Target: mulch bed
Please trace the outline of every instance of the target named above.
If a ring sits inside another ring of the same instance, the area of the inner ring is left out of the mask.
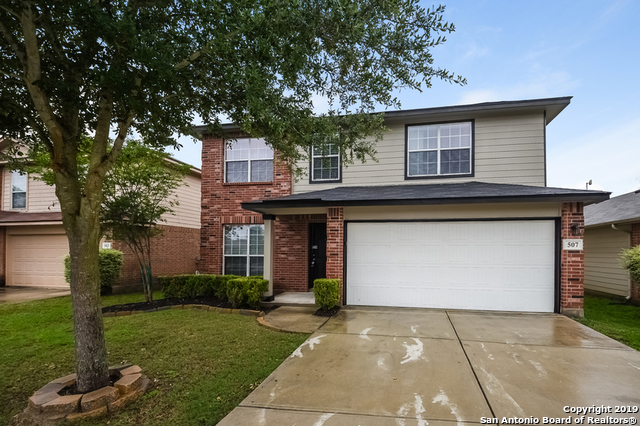
[[[163,307],[177,305],[186,305],[190,304],[197,305],[204,305],[223,308],[234,309],[234,308],[228,301],[220,299],[214,298],[196,297],[198,298],[185,298],[163,299],[155,300],[149,303],[147,302],[132,303],[103,307],[102,312],[105,313],[110,312],[133,311],[146,311]],[[261,310],[267,313],[278,306],[269,306],[267,307],[262,307]],[[250,308],[244,307],[247,309],[252,309]]]
[[[322,317],[331,317],[335,315],[340,311],[340,307],[339,306],[335,306],[335,307],[329,310],[326,310],[321,308],[317,310],[314,314],[314,315]]]

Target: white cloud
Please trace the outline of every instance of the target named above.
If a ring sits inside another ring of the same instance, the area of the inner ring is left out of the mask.
[[[568,94],[571,90],[579,85],[579,81],[572,79],[568,73],[563,71],[557,71],[553,72],[540,72],[526,82],[509,87],[482,89],[467,91],[462,94],[460,101],[461,104],[465,104],[485,102],[535,98],[564,95]]]
[[[485,56],[490,52],[486,46],[482,46],[478,45],[475,41],[472,41],[469,47],[464,55],[463,54],[462,60],[469,60]]]
[[[640,156],[640,145],[637,138],[640,133],[640,118],[636,118],[627,122],[619,123],[612,123],[595,130],[591,133],[582,133],[559,144],[549,144],[547,150],[548,186],[577,188],[584,189],[587,181],[592,180],[593,184],[590,189],[601,189],[612,192],[614,197],[640,188],[640,168],[637,161]]]

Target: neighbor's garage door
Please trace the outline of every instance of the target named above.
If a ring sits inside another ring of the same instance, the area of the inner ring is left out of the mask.
[[[386,223],[347,223],[347,278],[346,283],[347,305],[389,306],[544,312],[554,312],[554,221],[533,221],[408,222]]]
[[[7,285],[22,286],[55,287],[68,287],[64,277],[64,267],[63,262],[64,258],[69,251],[67,237],[63,234],[46,235],[8,235],[8,249],[7,264],[8,268]]]

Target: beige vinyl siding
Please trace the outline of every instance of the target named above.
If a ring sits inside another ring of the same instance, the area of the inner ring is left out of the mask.
[[[627,297],[629,286],[629,273],[619,265],[619,257],[621,250],[630,247],[630,235],[625,232],[617,231],[609,227],[586,228],[584,239],[584,255],[585,271],[584,286],[586,290],[590,290]]]
[[[545,186],[544,118],[542,112],[535,113],[504,115],[499,116],[486,114],[475,117],[474,177],[424,179],[405,179],[405,124],[424,124],[451,121],[466,121],[474,117],[447,115],[428,119],[413,118],[409,121],[387,122],[388,131],[376,146],[378,163],[370,160],[363,164],[358,161],[354,164],[342,168],[342,183],[332,183],[310,184],[308,174],[294,183],[294,194],[332,188],[338,186],[355,186],[409,184],[435,184],[474,181]],[[308,162],[300,162],[299,166],[308,169]]]
[[[396,206],[349,206],[344,208],[344,220],[420,220],[463,219],[527,218],[538,217],[559,217],[561,213],[561,205],[556,203],[488,203],[486,204],[456,204],[420,206],[422,205]]]
[[[27,182],[27,200],[26,209],[18,209],[15,211],[24,211],[32,213],[53,212],[59,212],[60,208],[58,200],[55,194],[55,190],[53,186],[49,186],[41,181],[32,179],[29,175]],[[2,209],[6,211],[11,211],[11,196],[12,198],[11,190],[12,172],[4,168],[3,173]]]
[[[190,174],[186,176],[183,185],[176,190],[178,205],[173,207],[174,212],[173,216],[168,214],[162,217],[167,221],[162,225],[193,228],[200,229],[201,193],[201,180],[199,175],[195,176]]]

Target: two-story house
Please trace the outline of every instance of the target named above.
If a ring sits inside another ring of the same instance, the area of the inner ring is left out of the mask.
[[[201,270],[215,274],[262,275],[270,281],[270,292],[309,291],[316,277],[341,278],[343,304],[354,305],[545,312],[581,315],[583,306],[583,205],[609,199],[606,192],[546,187],[546,127],[570,102],[571,97],[563,97],[386,112],[385,121],[388,130],[377,146],[377,161],[343,166],[338,150],[311,151],[306,178],[296,180],[265,141],[243,134],[233,123],[225,126],[230,141],[209,136],[204,126],[197,129],[203,133],[202,182]]]
[[[28,175],[10,171],[0,162],[0,285],[57,288],[68,288],[64,275],[63,259],[69,252],[68,241],[63,227],[59,204],[54,188]],[[175,215],[165,215],[166,222],[162,222],[163,235],[153,239],[152,264],[154,275],[188,273],[196,272],[199,255],[200,201],[200,170],[195,168],[184,178],[184,185],[178,189],[179,206],[174,207]],[[140,290],[140,269],[132,252],[122,242],[103,240],[103,247],[111,247],[125,252],[125,258],[120,279],[113,291]],[[9,141],[0,141],[0,151],[6,149]]]

